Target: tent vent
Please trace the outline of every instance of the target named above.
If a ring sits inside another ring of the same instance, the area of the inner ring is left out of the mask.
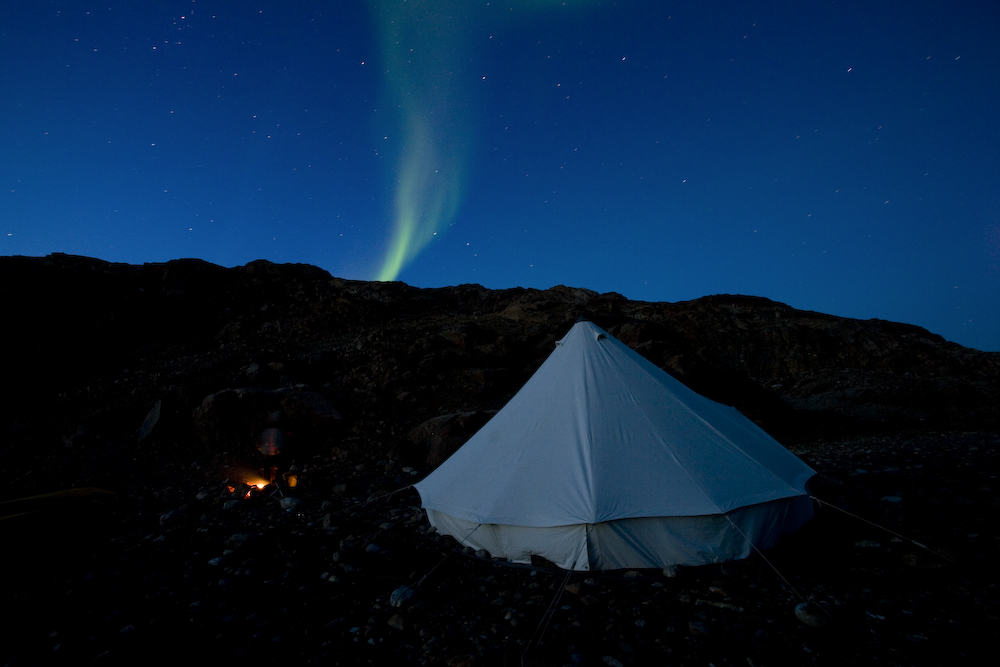
[[[596,339],[597,340],[607,339],[607,334],[606,334],[602,332],[597,334]]]

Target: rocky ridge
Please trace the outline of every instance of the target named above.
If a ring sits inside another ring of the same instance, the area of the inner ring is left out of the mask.
[[[643,303],[575,288],[489,290],[475,285],[435,289],[337,279],[316,267],[255,262],[231,270],[193,259],[133,267],[63,254],[44,258],[0,257],[0,288],[9,318],[7,376],[12,395],[1,406],[6,500],[77,487],[113,491],[39,500],[27,511],[11,506],[0,523],[15,548],[5,555],[7,570],[27,573],[9,594],[8,607],[23,610],[5,655],[11,664],[133,661],[152,645],[171,653],[178,635],[209,641],[206,655],[348,664],[379,659],[426,664],[581,664],[769,664],[780,662],[931,664],[938,651],[964,651],[997,625],[996,579],[987,563],[997,556],[996,448],[1000,391],[1000,354],[966,349],[910,324],[848,319],[798,310],[762,298],[719,295],[682,303]],[[442,461],[517,391],[579,315],[585,315],[699,392],[740,408],[819,471],[817,486],[831,504],[812,525],[767,556],[801,593],[831,613],[832,625],[813,629],[791,612],[800,599],[757,557],[734,567],[582,576],[504,566],[427,533],[416,495],[406,487]],[[946,555],[943,559],[900,538],[846,518],[832,506],[867,517]],[[280,464],[277,487],[251,488],[274,462]],[[389,594],[410,585],[418,594],[396,607]],[[278,461],[261,456],[264,445],[282,450]],[[865,637],[848,647],[843,634]],[[542,643],[532,637],[547,619]],[[561,591],[551,618],[543,613]]]

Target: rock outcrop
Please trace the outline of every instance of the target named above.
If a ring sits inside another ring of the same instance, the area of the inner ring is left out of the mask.
[[[776,664],[928,664],[973,657],[1000,612],[992,576],[1000,551],[995,535],[1000,518],[995,476],[1000,441],[1000,354],[967,349],[915,326],[875,320],[862,321],[797,310],[759,297],[718,295],[681,303],[644,303],[576,288],[490,290],[474,284],[436,289],[338,279],[315,267],[257,262],[229,269],[193,259],[135,266],[59,254],[42,258],[0,257],[0,298],[6,318],[5,399],[0,404],[0,456],[4,462],[3,567],[10,576],[3,600],[15,613],[0,653],[2,664],[125,664],[148,658],[190,659],[190,646],[199,646],[201,662],[246,659],[258,664]],[[767,555],[734,565],[580,576],[506,566],[429,531],[412,484],[450,455],[522,386],[582,314],[694,389],[745,412],[818,471],[813,490],[824,500],[818,519]],[[891,533],[850,519],[839,508],[888,527]],[[807,599],[784,589],[772,565]]]

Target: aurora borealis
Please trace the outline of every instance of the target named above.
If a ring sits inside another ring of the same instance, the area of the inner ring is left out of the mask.
[[[469,152],[475,150],[473,110],[477,99],[467,63],[477,56],[469,39],[473,27],[487,27],[487,3],[471,3],[464,0],[408,0],[404,2],[373,3],[379,26],[389,100],[398,111],[401,137],[398,178],[395,189],[392,237],[386,258],[378,274],[378,280],[395,280],[404,266],[439,233],[450,225],[460,203],[462,190],[462,172]],[[545,2],[522,2],[515,5],[531,17],[532,11],[570,4],[577,7],[593,4],[587,0],[570,3],[549,0]],[[503,23],[509,19],[501,15],[492,18]]]
[[[648,301],[679,301],[717,293],[752,294],[835,315],[905,321],[979,349],[1000,350],[1000,127],[995,118],[1000,92],[1000,9],[994,3],[890,2],[668,2],[641,0],[380,1],[166,0],[146,4],[7,1],[0,45],[0,253],[34,255],[65,252],[135,263],[196,256],[228,267],[258,259],[315,264],[344,278],[402,280],[422,288],[473,282],[493,288],[571,285]]]
[[[392,237],[385,260],[378,274],[378,280],[395,280],[402,269],[437,233],[450,224],[459,204],[462,185],[461,174],[472,135],[469,125],[469,91],[463,56],[466,50],[463,25],[468,20],[460,14],[465,3],[458,0],[413,0],[409,2],[376,4],[389,100],[398,111],[401,141],[397,182],[395,186]]]

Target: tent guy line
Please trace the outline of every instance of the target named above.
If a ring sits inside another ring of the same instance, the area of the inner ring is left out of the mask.
[[[885,531],[896,537],[909,542],[920,548],[924,549],[933,554],[951,563],[957,562],[949,557],[932,549],[926,545],[865,518],[857,515],[815,496],[810,496],[811,499],[824,506],[830,507],[839,511],[851,517]]]

